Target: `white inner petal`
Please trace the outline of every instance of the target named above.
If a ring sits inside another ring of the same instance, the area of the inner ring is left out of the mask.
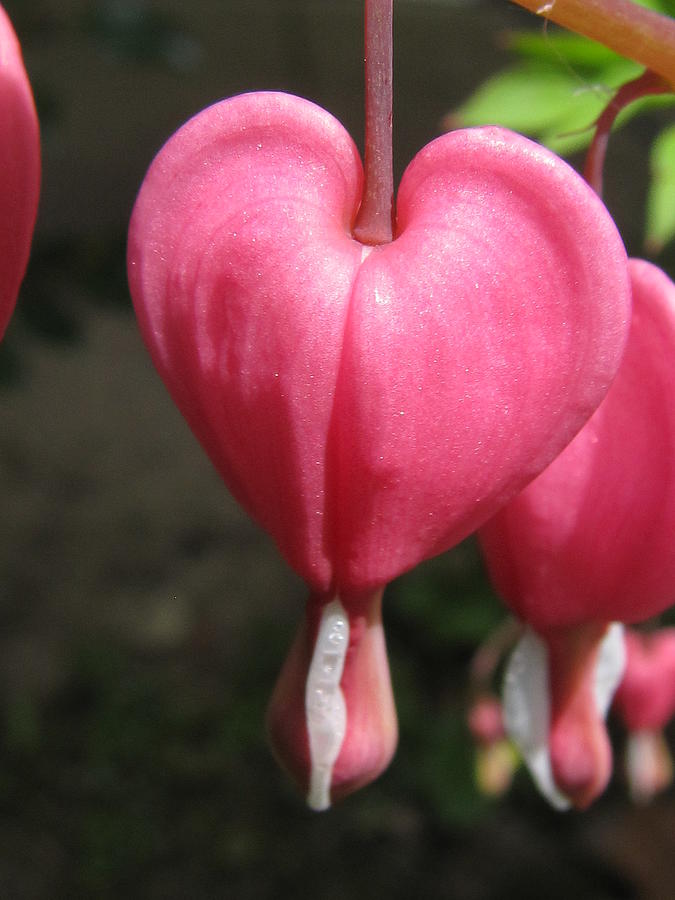
[[[602,718],[606,718],[614,695],[622,679],[626,663],[626,655],[623,624],[616,622],[610,624],[600,646],[598,656],[595,673],[595,685],[594,689],[596,704],[599,714]]]
[[[506,668],[503,689],[503,703],[504,725],[507,733],[520,752],[539,790],[555,809],[564,810],[570,808],[570,802],[557,788],[553,778],[548,743],[550,720],[550,701],[548,651],[545,644],[531,629],[527,629],[512,652]]]
[[[349,644],[349,618],[338,598],[325,605],[321,618],[314,650],[307,677],[305,695],[306,722],[308,731],[311,769],[307,803],[313,810],[324,810],[330,807],[330,793],[333,769],[346,733],[347,716],[345,700],[340,685],[346,655]]]

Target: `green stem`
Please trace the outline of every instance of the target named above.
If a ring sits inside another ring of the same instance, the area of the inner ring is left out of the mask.
[[[363,243],[373,245],[392,241],[393,197],[392,109],[393,95],[392,79],[393,69],[393,39],[392,34],[393,12],[393,0],[365,0],[365,108],[366,116],[365,139],[365,179],[362,203],[353,230],[354,237]]]
[[[601,43],[623,56],[633,59],[664,78],[675,89],[675,20],[626,0],[543,0],[511,0],[542,17]]]

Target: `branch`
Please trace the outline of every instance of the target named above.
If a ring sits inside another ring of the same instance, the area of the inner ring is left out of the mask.
[[[675,89],[675,20],[640,6],[628,0],[548,0],[511,0],[519,5],[542,17],[603,44],[623,56],[632,59],[664,78]]]

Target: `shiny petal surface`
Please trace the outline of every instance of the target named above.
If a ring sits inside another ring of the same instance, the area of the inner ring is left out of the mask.
[[[573,437],[607,389],[624,345],[629,302],[623,249],[604,207],[570,168],[540,146],[500,128],[467,129],[442,136],[418,153],[403,177],[398,198],[397,239],[373,251],[359,271],[352,298],[336,407],[339,436],[339,524],[338,582],[355,588],[387,581],[426,558],[457,544],[544,468]]]
[[[349,297],[363,249],[348,234],[359,204],[362,176],[357,150],[340,124],[321,109],[289,95],[260,93],[240,96],[208,108],[185,125],[160,152],[147,175],[134,211],[129,234],[129,281],[142,331],[157,367],[176,402],[237,500],[276,540],[283,554],[308,583],[324,587],[331,582],[332,568],[326,545],[326,451]]]
[[[24,67],[19,43],[4,9],[0,6],[0,340],[4,334],[26,269],[37,210],[40,178],[40,156],[38,123],[28,78]]]
[[[139,195],[129,234],[129,278],[145,340],[171,393],[237,499],[272,534],[286,558],[317,593],[369,591],[464,537],[551,461],[598,405],[616,369],[625,339],[629,292],[624,250],[608,214],[592,192],[569,167],[539,146],[501,129],[478,129],[445,135],[425,148],[406,171],[399,194],[397,235],[393,243],[370,249],[351,239],[351,227],[361,199],[361,165],[351,139],[333,118],[308,102],[283,94],[248,94],[222,102],[199,114],[172,138],[154,161]]]

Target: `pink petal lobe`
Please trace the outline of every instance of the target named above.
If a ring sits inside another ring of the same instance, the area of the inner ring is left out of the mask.
[[[375,248],[361,266],[352,295],[336,407],[339,525],[338,582],[352,589],[379,584],[460,541],[545,467],[574,435],[605,395],[624,345],[629,306],[629,291],[623,246],[603,205],[570,168],[543,148],[507,131],[488,128],[450,133],[429,144],[412,162],[403,178],[398,199],[398,233],[393,243]]]
[[[15,304],[20,285],[26,269],[37,211],[40,179],[40,155],[38,122],[30,86],[23,62],[19,43],[5,11],[0,6],[0,340],[4,334]]]
[[[294,569],[317,590],[327,590],[332,578],[325,523],[325,455],[349,296],[362,251],[348,234],[359,203],[362,175],[358,153],[343,127],[317,106],[289,95],[259,93],[239,96],[206,109],[177,132],[154,161],[140,193],[131,222],[128,255],[130,284],[144,337],[172,396],[237,499],[274,538]]]
[[[675,555],[672,551],[672,537],[675,532],[675,387],[675,284],[660,270],[648,262],[630,260],[634,310],[627,349],[618,374],[604,402],[586,426],[550,467],[481,529],[480,537],[490,574],[500,594],[520,617],[541,632],[591,621],[642,621],[670,606],[675,596]]]

